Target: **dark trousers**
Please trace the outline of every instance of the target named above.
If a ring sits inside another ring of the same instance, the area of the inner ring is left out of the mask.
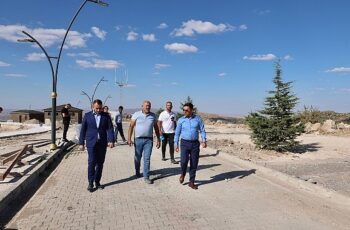
[[[167,143],[169,143],[170,153],[171,160],[172,159],[174,159],[174,135],[176,134],[172,133],[163,133],[164,139],[162,142],[162,158],[165,158],[166,147]]]
[[[188,161],[190,161],[190,168],[189,172],[190,176],[189,180],[190,182],[194,182],[195,180],[196,172],[198,165],[200,148],[200,144],[199,141],[187,141],[182,139],[180,144],[181,148],[181,165],[182,175],[186,176]]]
[[[63,139],[65,140],[67,139],[66,135],[67,137],[67,133],[69,126],[69,122],[63,121]]]
[[[122,123],[116,123],[117,127],[116,125],[115,132],[115,140],[117,140],[118,132],[119,132],[121,137],[124,142],[125,140],[125,138],[123,130]]]
[[[106,144],[101,144],[101,142],[97,142],[93,148],[87,148],[88,154],[88,180],[91,185],[94,181],[97,183],[99,183],[101,179],[104,161],[105,161],[106,150],[107,150]]]

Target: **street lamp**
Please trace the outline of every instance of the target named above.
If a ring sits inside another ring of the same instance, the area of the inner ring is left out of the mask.
[[[45,49],[44,48],[40,43],[39,41],[35,39],[35,38],[25,31],[21,31],[29,38],[19,39],[17,40],[20,42],[27,42],[36,43],[41,49],[45,55],[50,65],[52,77],[52,91],[51,96],[52,100],[51,123],[51,139],[50,150],[54,150],[57,148],[56,141],[56,109],[57,89],[58,69],[62,52],[68,33],[69,32],[71,28],[73,23],[80,12],[81,10],[87,2],[90,2],[98,4],[102,6],[108,6],[108,4],[102,1],[98,0],[84,0],[83,2],[71,20],[69,25],[67,29],[61,44],[59,52],[57,57],[55,56],[49,56]],[[56,64],[55,69],[51,59],[56,59]]]

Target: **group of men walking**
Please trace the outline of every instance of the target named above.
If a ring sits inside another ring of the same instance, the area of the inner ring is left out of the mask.
[[[180,159],[181,173],[178,182],[183,183],[186,175],[188,162],[190,161],[189,180],[189,187],[196,190],[195,180],[199,157],[200,148],[199,133],[201,134],[202,148],[206,148],[206,134],[203,120],[197,115],[193,113],[193,105],[187,102],[183,107],[184,116],[177,120],[176,114],[172,110],[172,102],[166,102],[166,109],[157,117],[151,110],[151,102],[147,100],[143,102],[141,111],[137,111],[132,115],[128,133],[127,140],[125,139],[122,126],[122,115],[123,107],[119,106],[115,120],[116,126],[114,131],[111,116],[106,112],[102,112],[102,100],[94,100],[92,110],[84,115],[79,139],[80,149],[84,150],[86,145],[88,156],[88,189],[91,193],[96,189],[103,189],[103,185],[100,183],[107,147],[113,148],[117,137],[117,133],[119,132],[123,142],[127,142],[130,147],[134,147],[134,155],[135,177],[139,178],[143,175],[144,181],[148,184],[154,183],[150,178],[150,170],[151,158],[154,141],[154,133],[156,138],[155,143],[158,149],[162,144],[162,160],[166,160],[165,154],[167,145],[169,145],[170,151],[170,160],[172,164],[177,164],[173,153],[181,151]],[[143,158],[143,174],[140,172],[142,156]]]

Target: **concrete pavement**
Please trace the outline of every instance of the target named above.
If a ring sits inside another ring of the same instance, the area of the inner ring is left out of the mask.
[[[296,186],[283,186],[278,181],[259,174],[259,169],[250,166],[246,167],[210,151],[202,151],[197,174],[198,190],[192,190],[186,185],[180,185],[178,179],[180,172],[179,165],[170,164],[170,161],[161,161],[161,151],[154,149],[151,161],[151,178],[155,183],[151,185],[144,183],[143,178],[136,179],[134,175],[133,156],[133,149],[125,144],[112,149],[108,150],[103,173],[102,180],[106,187],[93,193],[87,192],[87,153],[76,151],[69,154],[27,204],[13,219],[6,227],[20,229],[318,229],[349,229],[350,223],[349,217],[350,211],[347,205],[342,205],[300,189]]]

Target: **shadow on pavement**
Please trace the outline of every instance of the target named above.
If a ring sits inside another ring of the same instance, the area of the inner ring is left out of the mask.
[[[257,169],[251,169],[251,170],[233,171],[219,174],[212,177],[211,178],[210,180],[201,181],[197,181],[197,185],[199,186],[203,185],[217,182],[226,180],[230,180],[234,178],[242,179],[252,174],[255,174],[256,170]]]
[[[179,175],[181,174],[181,170],[180,166],[177,167],[167,168],[155,170],[151,171],[150,175],[156,175],[156,177],[153,177],[152,180],[154,181],[168,177],[172,176]],[[199,165],[196,171],[206,169],[219,166],[222,164],[209,164],[207,165]]]
[[[207,154],[201,155],[201,153],[199,157],[201,158],[210,157],[214,157],[218,155],[219,155],[220,151],[221,150],[215,150],[216,152],[212,154]]]
[[[130,176],[130,177],[118,180],[106,183],[107,184],[103,184],[104,187],[106,187],[119,184],[128,182],[133,180],[138,179],[135,175],[134,175]]]

